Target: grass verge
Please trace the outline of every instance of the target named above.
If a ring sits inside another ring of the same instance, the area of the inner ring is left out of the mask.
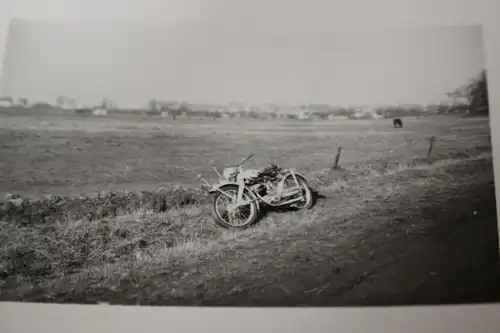
[[[283,274],[308,277],[308,285],[322,282],[306,274],[312,257],[317,264],[329,253],[334,256],[337,270],[355,263],[360,254],[355,247],[368,235],[384,235],[383,231],[389,222],[414,216],[408,223],[426,225],[418,217],[422,210],[445,201],[459,191],[492,179],[491,156],[487,154],[456,160],[401,164],[384,172],[371,168],[364,169],[355,177],[338,177],[319,188],[328,196],[321,206],[312,212],[291,214],[271,215],[257,228],[238,233],[223,231],[207,222],[207,207],[203,205],[180,206],[160,213],[145,211],[99,220],[56,220],[52,222],[26,225],[4,221],[0,225],[0,256],[1,300],[73,302],[93,303],[103,301],[132,304],[197,304],[214,302],[222,296],[240,295],[271,286],[280,286],[285,290]],[[384,243],[384,236],[377,239],[370,236],[370,244]],[[427,223],[440,220],[436,218],[426,218]],[[294,279],[294,289],[300,289]]]

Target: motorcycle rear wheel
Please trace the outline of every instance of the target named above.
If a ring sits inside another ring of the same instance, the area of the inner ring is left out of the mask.
[[[310,209],[314,205],[314,201],[313,194],[306,179],[300,175],[296,175],[297,180],[302,190],[302,194],[301,194],[304,199],[303,201],[289,205],[297,210],[306,210]],[[285,177],[284,183],[287,184],[287,180],[291,184],[291,186],[296,187],[297,185],[292,175],[290,174]],[[284,190],[288,187],[285,185]]]

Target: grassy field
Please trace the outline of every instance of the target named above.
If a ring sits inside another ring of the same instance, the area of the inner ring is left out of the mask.
[[[194,201],[184,205],[173,205],[162,211],[144,208],[90,221],[68,217],[35,224],[12,220],[0,222],[0,300],[137,304],[286,305],[402,304],[500,300],[497,284],[498,247],[493,175],[488,119],[438,116],[404,120],[404,129],[393,129],[391,120],[315,122],[287,121],[208,120],[174,121],[157,118],[137,120],[89,117],[39,116],[0,116],[0,191],[30,197],[86,195],[107,191],[154,191],[161,187],[183,186],[196,195]],[[235,163],[252,151],[256,156],[248,165],[254,167],[271,163],[296,168],[307,176],[322,198],[311,211],[303,213],[272,213],[250,231],[234,232],[221,230],[210,220],[208,201],[194,189],[199,187],[196,174],[211,174],[211,165],[220,167]],[[340,160],[341,170],[329,171],[338,146],[343,148]],[[431,158],[426,159],[429,135],[437,138]]]
[[[1,117],[0,122],[0,190],[30,195],[96,193],[103,190],[144,189],[153,189],[173,183],[194,186],[199,185],[196,175],[200,173],[211,173],[211,164],[220,167],[235,163],[252,151],[256,155],[249,167],[262,166],[272,163],[294,167],[304,173],[316,172],[328,169],[333,163],[337,146],[343,147],[340,163],[345,167],[362,162],[382,160],[402,161],[416,157],[426,157],[428,146],[426,136],[435,135],[438,139],[434,153],[444,155],[450,152],[487,146],[489,130],[487,118],[464,120],[451,117],[434,117],[421,120],[411,119],[405,120],[405,128],[396,130],[392,128],[390,120],[366,121],[311,122],[235,121],[172,121],[160,119],[138,121],[121,119],[88,117]]]

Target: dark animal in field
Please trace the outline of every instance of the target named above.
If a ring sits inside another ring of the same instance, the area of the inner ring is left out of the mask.
[[[393,120],[393,124],[394,128],[402,128],[403,126],[402,120],[400,118],[396,118]]]

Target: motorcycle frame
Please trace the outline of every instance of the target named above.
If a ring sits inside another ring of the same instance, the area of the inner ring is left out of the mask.
[[[216,168],[213,168],[219,178],[214,184],[211,184],[201,177],[201,175],[197,176],[209,187],[208,193],[212,193],[219,192],[232,199],[232,197],[221,188],[227,185],[234,185],[238,187],[238,190],[236,204],[237,207],[248,204],[252,202],[257,202],[257,209],[260,210],[260,201],[270,206],[277,207],[286,205],[302,199],[293,199],[275,204],[265,199],[259,194],[254,191],[245,184],[245,179],[237,177],[236,181],[232,181],[225,178],[218,172]],[[294,180],[297,187],[294,190],[300,189],[300,185],[298,181],[297,176],[307,179],[302,174],[298,173],[293,169],[286,170],[281,180],[279,181],[277,186],[278,190],[277,196],[282,199],[284,187],[284,183],[287,177],[291,175]],[[243,202],[242,197],[245,190],[249,193],[252,198],[250,201]],[[239,164],[238,168],[242,167]]]
[[[245,188],[250,194],[253,198],[250,202],[254,201],[258,202],[258,198],[255,195],[254,191],[247,187],[244,180],[236,176],[236,181],[232,181],[225,178],[214,166],[212,168],[219,178],[213,185],[209,183],[198,174],[198,178],[202,180],[209,188],[208,193],[212,194],[216,192],[219,192],[232,199],[226,192],[221,189],[223,186],[230,185],[235,185],[238,187],[237,202],[237,207],[243,205],[242,198]],[[238,175],[242,170],[242,165],[254,156],[251,154],[242,159],[236,167],[238,170]],[[247,202],[244,203],[247,204]]]
[[[298,173],[293,169],[290,169],[285,171],[283,176],[281,180],[279,181],[277,186],[278,190],[277,196],[281,199],[283,198],[284,183],[286,179],[288,176],[292,176],[295,182],[296,188],[292,189],[291,191],[297,190],[301,187],[298,181],[297,176],[301,177],[304,179],[306,179],[302,174]],[[265,200],[260,194],[256,193],[254,194],[263,202],[268,205],[273,207],[277,207],[287,205],[297,201],[301,200],[301,198],[292,199],[287,201],[281,202],[274,204],[270,202]]]

